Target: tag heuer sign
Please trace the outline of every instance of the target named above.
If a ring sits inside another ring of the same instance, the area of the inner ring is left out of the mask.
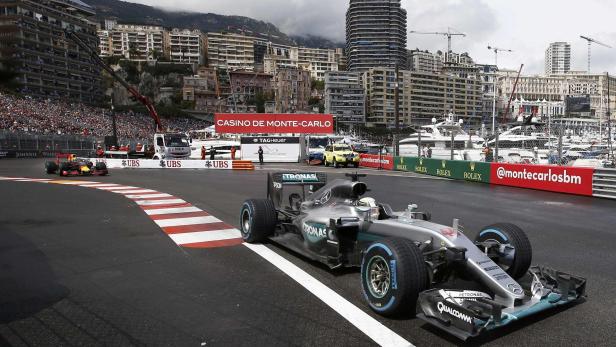
[[[282,174],[282,178],[283,182],[319,182],[319,180],[316,174],[312,173],[300,173],[296,174]]]

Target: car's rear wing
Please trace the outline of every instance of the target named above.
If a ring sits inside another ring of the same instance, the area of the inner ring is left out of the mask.
[[[310,186],[313,193],[327,184],[327,174],[323,173],[293,172],[278,172],[274,173],[268,174],[268,180],[267,197],[273,201],[276,207],[279,207],[281,202],[284,186]]]

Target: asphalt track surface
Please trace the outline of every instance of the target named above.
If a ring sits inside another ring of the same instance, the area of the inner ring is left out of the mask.
[[[152,222],[135,203],[118,195],[94,189],[27,182],[0,181],[0,345],[86,345],[263,346],[351,346],[374,345],[373,340],[285,274],[246,247],[240,246],[203,249],[180,248]],[[411,202],[432,213],[434,221],[447,224],[458,217],[471,237],[483,226],[500,221],[514,222],[526,230],[533,246],[533,264],[546,265],[588,278],[587,301],[565,309],[542,314],[466,343],[500,346],[517,345],[581,345],[610,346],[616,336],[616,268],[616,201],[486,185],[366,171],[370,175],[364,180],[372,190],[369,194],[399,210]],[[249,197],[264,197],[266,172],[282,167],[271,165],[255,172],[158,170],[112,170],[111,176],[87,179],[155,189],[181,198],[236,227],[240,204]],[[293,263],[408,341],[418,346],[453,345],[460,342],[414,318],[386,319],[372,313],[364,303],[357,270],[332,271],[273,245],[266,246]],[[44,178],[42,160],[1,160],[0,176]],[[345,170],[321,169],[331,173],[330,178],[340,177]]]

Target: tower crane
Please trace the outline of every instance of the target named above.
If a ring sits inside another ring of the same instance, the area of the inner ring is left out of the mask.
[[[457,32],[451,32],[451,28],[448,28],[447,32],[430,32],[414,31],[410,31],[408,32],[412,34],[429,35],[442,35],[447,37],[448,41],[448,53],[451,53],[452,49],[451,48],[451,40],[453,36],[459,36],[466,37],[466,34]]]
[[[590,73],[591,69],[591,47],[592,43],[594,43],[608,48],[612,48],[612,47],[608,45],[591,38],[586,36],[580,35],[580,39],[581,38],[587,41],[588,45],[588,73]]]

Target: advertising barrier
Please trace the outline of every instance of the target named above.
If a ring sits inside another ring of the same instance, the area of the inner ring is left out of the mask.
[[[286,133],[307,134],[332,134],[334,125],[333,116],[328,114],[237,114],[233,113],[229,114],[216,113],[215,116],[215,129],[217,134],[282,134]]]
[[[394,157],[394,170],[401,171],[411,172],[447,178],[486,183],[490,183],[490,164],[482,162],[458,161],[411,157]]]
[[[384,155],[378,156],[380,155],[364,154],[360,154],[360,167],[376,168],[380,168],[384,170],[394,170],[394,158],[389,155]]]
[[[590,168],[569,167],[557,166],[531,165],[492,163],[491,174],[491,184],[535,189],[540,190],[590,196],[593,196],[593,179],[594,169]]]
[[[301,151],[300,141],[299,137],[242,137],[241,139],[242,159],[259,163],[258,152],[260,146],[263,150],[264,154],[264,162],[279,163],[297,163],[300,157]]]
[[[95,163],[98,162],[102,162],[106,164],[109,169],[125,168],[126,169],[204,169],[227,170],[233,170],[233,161],[229,160],[162,160],[140,159],[118,159],[96,158],[90,158],[89,160]]]

